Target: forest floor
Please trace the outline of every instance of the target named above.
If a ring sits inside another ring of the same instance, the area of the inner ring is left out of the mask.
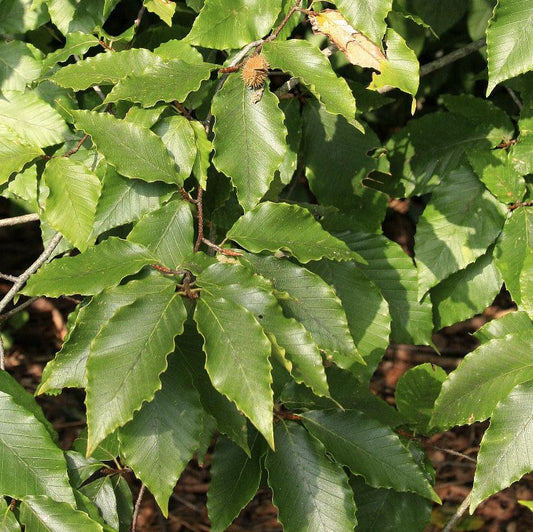
[[[6,369],[32,394],[40,381],[43,368],[59,349],[66,333],[66,317],[76,304],[68,299],[41,298],[35,301],[19,319],[7,329]],[[477,423],[471,426],[461,427],[421,440],[436,471],[436,491],[443,502],[442,506],[434,505],[432,523],[424,532],[440,532],[454,515],[471,490],[475,467],[475,460],[486,423]],[[465,355],[476,347],[476,341],[470,334],[487,321],[512,310],[512,303],[503,292],[491,307],[469,321],[446,328],[435,335],[434,342],[439,349],[440,355],[430,348],[422,346],[391,345],[373,378],[372,391],[394,405],[394,390],[398,378],[411,367],[428,362],[439,365],[449,372],[457,366]],[[168,518],[164,519],[150,494],[143,496],[137,523],[137,532],[201,532],[210,530],[206,509],[206,495],[209,484],[209,453],[201,466],[193,459],[177,484],[171,499]],[[465,514],[451,530],[494,532],[533,532],[533,513],[517,503],[519,499],[533,500],[533,475],[527,475],[507,489],[495,495],[480,505],[473,516]],[[0,272],[15,275],[20,274],[40,252],[40,235],[36,223],[0,230]],[[78,390],[66,390],[59,396],[38,398],[39,403],[59,434],[62,447],[68,449],[84,425],[83,393]],[[272,504],[269,489],[260,490],[228,530],[232,532],[254,531],[261,532],[277,532],[283,530],[277,519],[277,510]],[[140,484],[133,478],[128,478],[136,498]],[[0,218],[8,216],[6,203],[0,200]],[[10,286],[8,281],[0,280],[0,294],[6,293]]]

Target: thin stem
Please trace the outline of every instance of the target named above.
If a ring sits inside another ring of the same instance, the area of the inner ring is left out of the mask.
[[[196,202],[197,207],[198,211],[198,234],[194,249],[195,254],[199,249],[200,245],[204,239],[203,226],[203,205],[202,198],[203,190],[201,186],[198,186],[198,192]]]
[[[487,45],[484,37],[448,54],[420,67],[420,77],[422,77],[467,56]]]
[[[216,244],[205,238],[201,238],[203,239],[201,241],[209,247],[224,255],[237,257],[242,256],[242,253],[233,251],[219,246]]]
[[[39,221],[39,216],[33,213],[32,214],[28,214],[15,217],[7,218],[0,220],[0,227],[12,226],[20,224],[32,222]]]
[[[522,111],[523,107],[523,105],[521,101],[513,89],[509,87],[505,87],[505,88],[513,101],[520,111]]]
[[[461,504],[457,509],[455,513],[443,529],[442,532],[450,532],[453,530],[454,526],[461,517],[465,512],[470,504],[471,496],[471,491],[465,498]]]
[[[19,277],[11,275],[2,273],[0,273],[0,279],[3,279],[11,282],[15,282],[19,279],[17,278]]]
[[[89,136],[88,134],[84,134],[77,144],[65,154],[65,157],[69,157],[78,151]]]
[[[280,24],[273,32],[270,36],[265,39],[265,42],[269,42],[277,38],[279,34],[288,22],[291,17],[295,11],[299,11],[300,9],[301,0],[296,0],[294,5],[289,11],[282,22]]]
[[[0,324],[2,321],[6,321],[16,314],[20,312],[28,307],[40,297],[34,297],[22,303],[16,307],[5,313],[0,315]]]
[[[131,532],[135,532],[136,530],[137,521],[143,496],[146,488],[147,487],[143,484],[142,484],[136,501],[133,515],[131,528],[130,530]]]
[[[520,207],[528,207],[533,206],[533,200],[528,200],[530,201],[518,202],[517,202],[513,204],[509,207],[509,210],[512,211]]]
[[[2,334],[1,335],[1,330],[0,332],[0,368],[1,370],[5,370],[5,351]]]
[[[56,233],[42,253],[26,271],[19,276],[16,281],[8,292],[0,302],[0,313],[2,312],[15,296],[19,290],[26,282],[31,275],[43,264],[47,261],[63,237],[60,233]]]

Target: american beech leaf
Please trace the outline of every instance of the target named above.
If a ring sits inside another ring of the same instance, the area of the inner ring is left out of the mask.
[[[87,454],[90,455],[104,438],[131,420],[144,401],[151,401],[155,392],[161,388],[159,376],[167,367],[167,356],[174,348],[174,337],[181,334],[186,316],[186,311],[181,297],[175,293],[175,285],[165,286],[159,293],[151,293],[126,306],[119,308],[107,323],[102,327],[92,343],[87,362],[87,381],[86,396],[88,433]],[[106,415],[101,415],[104,410]]]
[[[97,205],[101,190],[101,183],[98,177],[86,166],[69,158],[57,157],[48,161],[43,174],[44,181],[49,189],[49,194],[45,201],[45,217],[51,227],[60,232],[76,247],[81,251],[86,250],[90,242]]]
[[[130,422],[120,429],[119,436],[121,452],[137,477],[146,485],[155,498],[164,515],[168,515],[168,502],[177,481],[198,447],[203,425],[204,410],[201,405],[199,395],[192,383],[190,375],[179,366],[180,359],[171,355],[169,359],[169,367],[161,376],[161,389],[156,392],[152,401],[143,405]]]
[[[191,44],[209,48],[224,49],[233,49],[238,48],[266,35],[274,23],[281,9],[282,0],[270,0],[266,2],[259,0],[205,0],[202,8],[185,40]]]
[[[202,294],[197,303],[194,316],[198,329],[204,340],[204,350],[206,354],[206,369],[215,388],[235,403],[238,409],[242,411],[265,438],[271,447],[274,447],[273,432],[273,399],[271,369],[269,358],[271,346],[260,325],[249,310],[223,297],[213,297],[209,294]]]
[[[339,10],[350,23],[352,25],[374,42],[379,43],[382,39],[386,29],[386,24],[385,19],[392,7],[393,0],[372,0],[365,2],[361,2],[357,0],[337,0],[336,5]]]
[[[57,297],[64,294],[74,294],[91,295],[118,284],[124,277],[136,273],[144,266],[154,262],[155,257],[143,246],[114,237],[109,238],[96,246],[89,247],[84,253],[71,257],[63,257],[46,264],[31,277],[22,292],[27,295],[47,295],[53,297]]]
[[[269,450],[265,462],[268,473],[268,483],[273,493],[273,501],[279,511],[279,519],[286,531],[327,532],[344,532],[354,529],[357,523],[352,491],[349,486],[348,479],[341,466],[326,457],[326,450],[322,443],[309,434],[302,426],[295,423],[282,421],[276,424],[275,433],[276,451]]]
[[[416,464],[411,454],[401,443],[399,438],[392,429],[373,418],[354,410],[316,410],[307,412],[301,415],[305,426],[316,438],[320,440],[338,463],[348,467],[354,474],[363,476],[366,483],[374,487],[393,488],[398,491],[410,491],[434,501],[440,500],[428,482],[423,472]]]
[[[300,322],[310,333],[319,348],[325,351],[328,359],[344,369],[349,369],[357,373],[361,364],[365,364],[364,360],[358,351],[350,334],[346,316],[340,300],[332,288],[317,275],[302,267],[285,260],[248,254],[245,258],[256,272],[271,280],[276,290],[282,293],[286,292],[288,297],[284,296],[280,297],[280,303],[285,313]]]
[[[349,120],[355,117],[356,103],[352,93],[346,81],[336,75],[329,62],[316,46],[307,41],[298,39],[283,41],[273,41],[265,44],[262,51],[269,63],[271,68],[278,68],[300,79],[325,106],[329,112],[342,115]]]
[[[360,256],[354,252],[342,241],[325,231],[308,210],[295,204],[263,202],[240,218],[236,222],[227,234],[228,238],[238,243],[246,249],[255,253],[266,250],[274,252],[286,250],[302,263],[306,263],[312,260],[318,260],[324,257],[337,260],[362,260]]]
[[[160,138],[149,129],[127,121],[118,119],[109,114],[82,110],[84,111],[72,111],[76,126],[90,135],[98,151],[102,153],[107,161],[116,168],[119,173],[125,177],[142,179],[149,182],[158,181],[163,181],[167,183],[182,184],[186,177],[176,165]]]
[[[472,511],[485,499],[497,492],[506,488],[533,469],[533,462],[530,455],[530,443],[533,437],[533,415],[531,409],[533,398],[533,380],[519,385],[512,389],[511,393],[497,405],[492,415],[490,425],[483,437],[477,459],[477,464],[470,507]]]
[[[431,425],[438,428],[449,427],[484,420],[491,416],[498,402],[505,400],[515,386],[533,379],[533,331],[529,330],[519,334],[511,334],[488,341],[467,355],[457,369],[451,373],[444,383],[440,394],[436,401]]]
[[[213,100],[212,109],[215,120],[214,128],[215,136],[213,141],[215,152],[213,162],[216,168],[231,178],[233,184],[236,188],[239,202],[246,211],[254,207],[267,191],[274,177],[275,172],[283,161],[285,154],[285,139],[287,135],[283,114],[278,105],[278,98],[266,88],[260,102],[252,103],[251,98],[252,93],[238,76],[229,77],[221,91],[217,93]]]

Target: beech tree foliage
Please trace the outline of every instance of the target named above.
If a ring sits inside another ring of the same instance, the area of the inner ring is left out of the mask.
[[[533,223],[532,194],[533,154],[533,5],[530,0],[447,0],[437,3],[412,0],[309,2],[298,0],[118,0],[67,2],[63,0],[0,0],[0,191],[12,204],[39,219],[45,251],[0,303],[2,312],[15,296],[76,296],[82,301],[69,317],[67,338],[55,358],[46,365],[37,393],[54,395],[71,386],[85,391],[87,428],[66,452],[34,398],[4,370],[0,372],[0,505],[2,531],[127,531],[132,523],[133,497],[119,470],[128,467],[152,494],[165,516],[173,488],[193,455],[202,457],[215,439],[207,504],[213,531],[224,531],[266,481],[285,531],[422,530],[438,497],[433,488],[433,471],[415,438],[479,420],[491,420],[481,444],[470,509],[530,471],[533,381]],[[505,284],[519,310],[487,324],[475,334],[480,344],[451,375],[427,364],[411,369],[398,383],[395,409],[370,392],[369,381],[390,342],[431,345],[434,331],[477,314],[490,304]],[[382,233],[393,198],[416,198],[414,258]]]

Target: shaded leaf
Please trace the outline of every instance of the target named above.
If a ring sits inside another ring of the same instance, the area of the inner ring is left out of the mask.
[[[279,422],[275,428],[276,452],[269,450],[266,459],[266,468],[268,472],[268,482],[273,494],[273,501],[279,511],[279,520],[287,532],[301,531],[312,532],[345,532],[353,529],[357,523],[352,492],[348,484],[348,479],[340,466],[326,457],[326,450],[320,442],[308,434],[304,428],[293,422]]]
[[[339,299],[330,285],[326,283],[318,276],[305,269],[286,260],[282,260],[271,257],[262,257],[254,255],[246,255],[246,259],[252,266],[255,271],[271,280],[276,290],[282,293],[286,292],[288,297],[280,297],[280,303],[286,314],[296,319],[309,331],[319,348],[326,352],[327,358],[342,368],[357,371],[360,365],[364,360],[359,353],[350,335],[346,315]]]
[[[189,43],[209,48],[224,49],[235,49],[266,35],[276,20],[277,16],[281,9],[281,0],[272,0],[265,2],[258,0],[206,0],[189,34],[185,40]]]
[[[117,503],[110,476],[105,476],[96,479],[91,482],[84,485],[80,488],[80,492],[88,498],[96,507],[98,512],[106,523],[113,527],[114,531],[119,529],[119,522],[117,510]]]
[[[4,495],[19,499],[31,495],[45,495],[52,498],[55,502],[62,501],[74,504],[74,496],[68,480],[65,459],[61,450],[52,439],[50,434],[32,413],[18,403],[7,393],[0,390],[0,492]]]
[[[81,532],[100,532],[104,530],[98,522],[94,521],[85,513],[75,509],[72,505],[65,502],[59,502],[45,496],[35,496],[27,495],[22,501],[20,513],[20,522],[25,525],[26,530],[34,532],[63,532],[67,529],[75,530]]]
[[[238,201],[246,211],[253,208],[267,191],[277,169],[284,159],[286,130],[283,121],[283,114],[277,105],[278,101],[277,97],[267,89],[258,103],[251,103],[251,92],[237,75],[228,78],[223,88],[213,99],[212,110],[216,120],[214,127],[215,137],[213,142],[215,150],[213,162],[217,169],[230,177],[237,190]]]
[[[199,394],[193,386],[190,375],[179,364],[179,359],[170,356],[168,369],[161,376],[161,388],[150,403],[143,405],[130,422],[120,429],[119,434],[121,453],[138,478],[146,485],[155,498],[164,515],[168,516],[168,502],[174,487],[184,469],[199,446],[199,440],[203,427],[204,410],[201,405]]]
[[[266,250],[274,252],[282,250],[286,250],[297,258],[299,262],[305,263],[325,257],[337,260],[348,260],[360,258],[357,254],[351,251],[345,243],[325,231],[308,210],[294,204],[263,202],[240,218],[236,222],[227,234],[228,238],[235,241],[245,248],[255,253]]]
[[[259,443],[252,447],[253,454],[251,458],[246,455],[243,450],[230,440],[222,436],[218,438],[212,457],[211,478],[207,498],[208,515],[211,522],[211,531],[216,532],[224,532],[239,513],[251,500],[259,488],[261,477],[261,462],[262,454]]]
[[[174,161],[166,149],[160,138],[147,128],[138,125],[127,121],[117,119],[107,113],[100,113],[89,111],[73,111],[76,127],[83,130],[90,135],[97,148],[104,156],[108,162],[116,168],[118,172],[126,177],[142,179],[149,182],[160,181],[171,183],[182,184],[185,177],[176,166]]]
[[[316,410],[301,414],[305,427],[322,442],[338,463],[349,467],[352,473],[363,476],[366,483],[374,487],[392,488],[398,491],[408,491],[416,493],[431,500],[438,501],[438,497],[429,484],[423,473],[418,467],[409,451],[402,445],[398,436],[388,427],[358,411],[352,410],[341,411],[337,410],[320,411]]]
[[[498,402],[503,401],[515,386],[533,379],[533,331],[528,331],[518,335],[509,335],[488,341],[466,356],[457,369],[451,373],[444,383],[440,394],[436,402],[432,425],[439,428],[460,425],[486,419],[491,416]]]
[[[197,303],[194,316],[198,329],[204,340],[204,350],[206,354],[206,369],[215,388],[235,403],[239,410],[243,412],[263,435],[271,447],[273,447],[273,400],[271,366],[269,361],[270,343],[252,313],[243,307],[221,297],[214,297],[204,293]]]
[[[356,108],[354,98],[348,85],[344,79],[337,76],[331,67],[330,63],[317,47],[308,41],[294,39],[285,41],[272,41],[264,45],[262,52],[270,64],[271,68],[277,68],[301,79],[304,84],[308,86],[313,93],[324,105],[329,112],[342,115],[349,120],[354,118]]]
[[[531,406],[533,398],[533,381],[515,386],[508,396],[497,405],[492,415],[490,425],[483,437],[479,451],[470,507],[472,511],[485,499],[497,492],[506,488],[533,469],[533,461],[530,455],[530,443],[533,437],[533,415],[531,411]]]
[[[472,335],[482,343],[484,343],[495,338],[502,338],[510,334],[518,335],[524,332],[533,332],[533,324],[527,313],[520,311],[515,311],[517,312],[508,313],[497,319],[492,320],[486,323]]]
[[[83,56],[88,49],[99,45],[99,41],[97,37],[93,35],[84,33],[79,31],[75,31],[66,35],[66,41],[64,47],[48,54],[43,61],[43,69],[49,68],[60,62],[63,62],[70,58],[72,55]]]
[[[14,514],[14,513],[7,504],[5,499],[3,496],[0,500],[0,525],[4,532],[21,532],[21,527]]]
[[[118,284],[122,278],[137,272],[144,266],[154,262],[154,257],[143,246],[114,237],[111,237],[96,246],[91,247],[84,252],[77,256],[60,258],[46,264],[31,277],[22,292],[27,295],[46,295],[54,297],[66,294],[74,294],[91,295]]]
[[[97,176],[84,165],[69,158],[61,157],[56,157],[47,162],[43,176],[44,181],[49,190],[49,194],[45,202],[45,217],[51,227],[60,232],[76,247],[82,251],[87,250],[93,227],[95,213],[101,189],[101,183]]]
[[[171,285],[164,288],[158,293],[146,295],[127,306],[119,308],[112,317],[102,328],[91,344],[87,365],[87,378],[86,399],[89,434],[86,454],[90,455],[100,442],[117,428],[131,420],[144,401],[150,401],[161,386],[159,376],[167,367],[167,355],[172,351],[175,337],[183,332],[183,324],[186,318],[186,311],[181,297],[174,293],[175,287]],[[113,372],[108,371],[110,367],[114,368]],[[100,415],[105,410],[106,416]]]

